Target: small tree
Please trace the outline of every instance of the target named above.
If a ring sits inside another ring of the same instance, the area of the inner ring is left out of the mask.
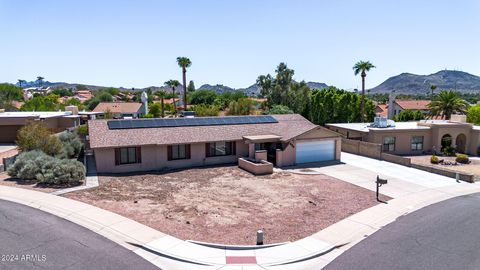
[[[52,136],[52,132],[40,121],[31,121],[19,130],[16,143],[18,145],[19,149],[23,151],[40,150],[47,154],[52,156],[60,154],[62,151],[62,142],[56,136]]]
[[[191,80],[188,85],[187,90],[187,92],[194,92],[196,90],[195,87],[193,80]]]
[[[149,114],[156,118],[160,117],[162,113],[162,109],[160,104],[159,103],[155,103],[149,106]]]
[[[254,109],[254,105],[252,100],[248,98],[245,98],[241,99],[237,100],[239,101],[234,101],[230,102],[227,113],[229,115],[249,115]]]
[[[467,121],[476,125],[480,125],[480,105],[476,105],[470,107],[467,112]]]
[[[271,107],[271,108],[267,110],[267,114],[290,114],[294,113],[289,107],[282,105],[275,105]]]

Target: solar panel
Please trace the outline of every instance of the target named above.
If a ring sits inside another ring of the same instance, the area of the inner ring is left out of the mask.
[[[135,119],[113,120],[109,120],[107,123],[109,129],[129,129],[152,128],[172,127],[195,126],[204,126],[227,125],[257,124],[266,123],[279,123],[273,116],[267,115],[261,116],[238,116],[216,117],[179,118],[147,119]]]

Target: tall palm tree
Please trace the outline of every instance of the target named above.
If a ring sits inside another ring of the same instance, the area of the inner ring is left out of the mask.
[[[439,93],[435,98],[428,106],[430,110],[430,116],[441,116],[447,120],[449,120],[452,114],[457,113],[461,113],[465,114],[468,108],[468,103],[460,98],[460,96],[456,92],[448,90],[444,90]]]
[[[365,101],[365,81],[366,73],[371,69],[376,67],[370,62],[368,61],[358,61],[353,67],[354,73],[356,77],[359,74],[361,74],[362,80],[362,86],[361,107],[361,121],[364,122],[364,117],[365,117],[364,113]]]
[[[169,80],[169,81],[164,82],[165,86],[172,88],[173,100],[174,111],[176,112],[176,108],[175,95],[175,88],[179,86],[180,84],[178,80]]]
[[[433,100],[434,92],[437,88],[437,85],[432,84],[430,87],[431,91],[431,97]]]
[[[187,91],[186,74],[187,68],[191,66],[192,63],[190,59],[186,57],[177,57],[177,62],[180,68],[181,67],[182,68],[183,88],[184,110],[188,109],[187,108]]]
[[[37,76],[37,80],[36,80],[38,85],[41,85],[39,86],[43,85],[43,81],[45,78],[41,76]]]

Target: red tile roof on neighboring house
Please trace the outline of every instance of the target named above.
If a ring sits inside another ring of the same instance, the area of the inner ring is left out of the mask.
[[[266,135],[273,135],[282,136],[281,140],[285,142],[290,140],[309,131],[320,127],[312,123],[300,115],[294,114],[286,115],[272,115],[279,123],[247,124],[227,125],[195,126],[172,127],[150,128],[126,129],[109,129],[107,123],[110,120],[92,120],[88,122],[91,148],[97,148],[127,146],[183,144],[208,142],[217,141],[227,141],[242,140],[243,136]],[[140,120],[129,120],[132,121],[142,121]]]
[[[396,100],[395,103],[403,109],[416,110],[428,110],[428,103],[429,105],[431,101],[429,100]]]
[[[104,112],[109,111],[112,113],[122,113],[124,114],[139,113],[140,109],[141,109],[142,103],[126,102],[102,102],[97,105],[93,111],[94,112]]]

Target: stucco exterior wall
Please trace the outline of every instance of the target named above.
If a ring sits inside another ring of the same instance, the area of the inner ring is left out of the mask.
[[[405,130],[400,131],[396,130],[385,130],[379,131],[371,130],[369,137],[369,142],[375,143],[383,145],[384,137],[391,136],[395,137],[395,151],[389,153],[403,155],[412,155],[421,154],[425,151],[428,151],[432,149],[431,130]],[[411,141],[413,136],[422,136],[424,137],[422,150],[415,150],[417,151],[411,149]]]
[[[114,148],[100,148],[94,149],[96,159],[97,171],[100,173],[117,173],[141,171],[150,171],[183,168],[221,164],[236,163],[239,157],[248,157],[248,145],[240,141],[236,141],[236,155],[216,157],[206,157],[205,152],[205,143],[192,144],[190,149],[191,155],[191,159],[172,160],[168,161],[167,150],[167,146],[165,145],[158,146],[154,145],[141,147],[142,163],[115,165],[115,152]]]

